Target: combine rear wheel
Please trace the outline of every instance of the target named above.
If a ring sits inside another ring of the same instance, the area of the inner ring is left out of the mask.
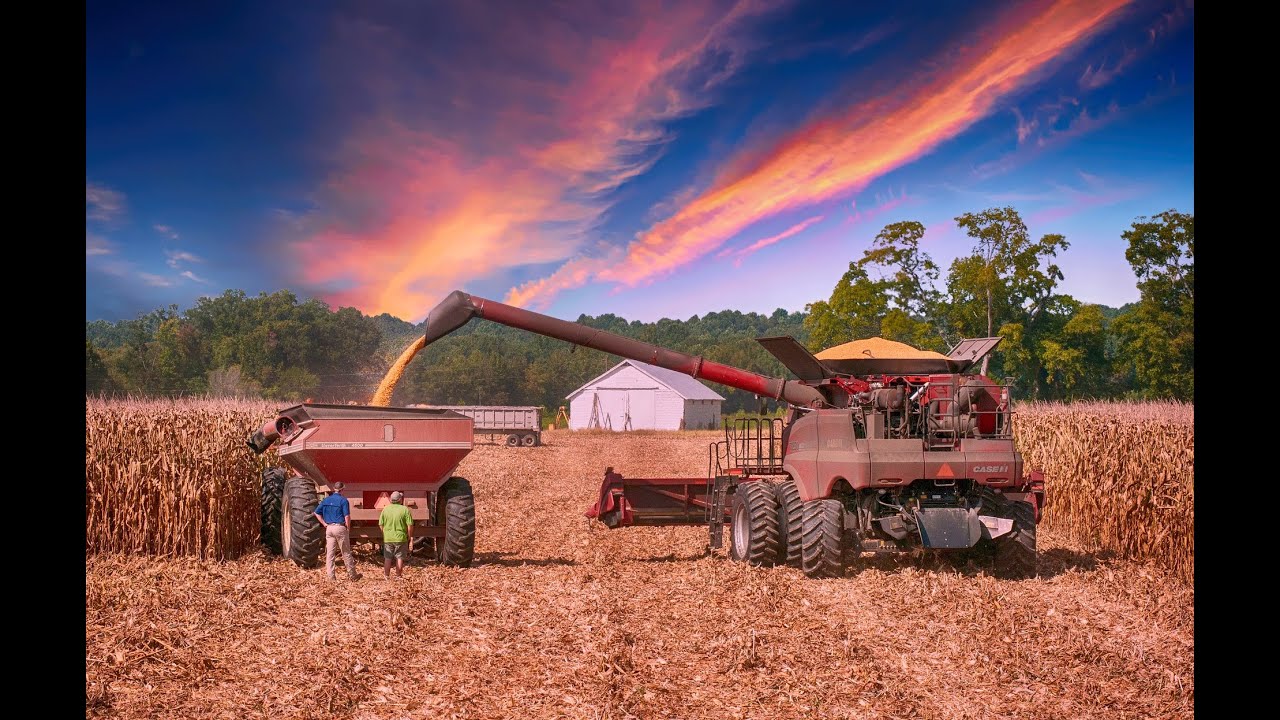
[[[777,563],[779,555],[778,505],[771,482],[756,480],[743,483],[737,486],[732,500],[730,557],[734,560],[758,566],[770,566]]]
[[[317,566],[325,539],[323,527],[314,514],[319,501],[314,482],[304,477],[293,477],[284,482],[281,521],[282,554],[300,567],[313,568]]]
[[[468,480],[461,477],[451,477],[441,488],[437,496],[436,523],[445,527],[445,535],[436,541],[437,557],[441,563],[452,566],[469,567],[474,557],[475,523],[475,510],[473,492]]]
[[[279,468],[269,468],[262,473],[262,494],[260,502],[260,519],[261,523],[260,538],[262,543],[271,553],[279,555],[282,551],[281,537],[283,488],[286,472]]]
[[[775,495],[778,505],[779,531],[780,541],[779,562],[794,568],[802,568],[802,558],[803,502],[794,481],[789,479],[775,486]]]
[[[833,499],[822,499],[804,503],[802,509],[802,568],[805,575],[811,578],[835,578],[844,576],[847,568],[847,550],[844,538],[844,507],[840,501]]]
[[[982,486],[978,492],[982,502],[980,514],[1013,520],[1013,526],[1011,532],[991,540],[983,539],[977,546],[981,554],[991,556],[995,575],[1003,578],[1016,579],[1034,577],[1037,571],[1036,526],[1034,508],[1027,502],[1011,501],[1002,494]]]

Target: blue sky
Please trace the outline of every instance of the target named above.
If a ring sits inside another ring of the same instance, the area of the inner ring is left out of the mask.
[[[952,221],[958,214],[1011,204],[1034,234],[1063,233],[1072,245],[1059,259],[1065,293],[1115,307],[1139,297],[1120,235],[1135,218],[1173,208],[1193,213],[1193,8],[1190,2],[1101,0],[984,4],[905,2],[877,8],[799,0],[567,3],[266,2],[88,5],[86,117],[86,317],[113,320],[232,288],[254,293],[279,289],[416,321],[455,287],[564,317],[611,312],[632,319],[682,318],[719,309],[768,312],[822,299],[883,225],[917,219],[929,227],[923,247],[944,267],[973,246]]]

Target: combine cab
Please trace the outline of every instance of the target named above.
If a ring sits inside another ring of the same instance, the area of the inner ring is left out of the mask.
[[[351,540],[382,540],[377,520],[392,491],[400,490],[414,519],[415,553],[432,553],[445,564],[467,566],[472,561],[474,544],[474,502],[469,481],[454,474],[460,462],[472,449],[472,419],[448,410],[312,404],[301,404],[283,410],[251,437],[247,444],[259,455],[274,444],[280,457],[294,473],[276,468],[264,472],[262,534],[265,545],[304,567],[316,567],[324,544],[324,531],[314,514],[321,497],[334,491],[334,482],[346,483],[342,493],[351,503]]]

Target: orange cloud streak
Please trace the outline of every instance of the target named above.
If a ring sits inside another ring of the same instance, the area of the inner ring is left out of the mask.
[[[1030,7],[1022,5],[1001,19],[973,49],[948,62],[942,74],[908,89],[896,105],[879,98],[805,125],[747,169],[725,179],[629,244],[623,261],[607,265],[593,279],[634,287],[704,256],[761,219],[859,191],[876,178],[923,155],[991,113],[998,100],[1033,80],[1053,61],[1116,18],[1129,0],[1059,0]],[[545,303],[549,298],[527,298]]]
[[[736,250],[724,250],[716,256],[723,257],[731,255],[738,256],[735,265],[740,265],[743,258],[761,249],[798,234],[814,224],[823,220],[826,215],[818,215],[804,220],[777,234],[759,240],[749,246]]]

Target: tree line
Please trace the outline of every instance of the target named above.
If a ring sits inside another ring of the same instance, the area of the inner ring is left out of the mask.
[[[1123,234],[1127,258],[1139,280],[1140,300],[1119,310],[1085,303],[1057,291],[1064,274],[1052,260],[1070,245],[1061,234],[1032,240],[1016,210],[1006,207],[965,214],[955,220],[974,242],[971,252],[956,259],[945,272],[920,248],[925,226],[915,221],[886,225],[825,299],[809,304],[803,312],[744,313],[728,310],[682,320],[629,321],[612,314],[578,317],[580,323],[765,374],[785,376],[786,370],[754,341],[754,337],[791,334],[814,351],[854,339],[876,335],[943,352],[963,337],[1005,337],[984,371],[993,378],[1013,377],[1018,397],[1040,399],[1139,397],[1190,399],[1193,391],[1193,217],[1172,210],[1138,219]],[[352,308],[333,309],[317,299],[303,300],[287,290],[252,297],[236,289],[218,296],[202,298],[185,312],[173,305],[120,322],[86,322],[86,392],[94,394],[251,396],[290,401],[366,402],[398,353],[425,329],[386,314],[369,317]],[[393,403],[562,405],[567,394],[619,361],[617,357],[483,321],[476,321],[426,348],[412,363],[397,388]],[[759,411],[765,404],[750,394],[715,386],[726,399],[723,412]]]

